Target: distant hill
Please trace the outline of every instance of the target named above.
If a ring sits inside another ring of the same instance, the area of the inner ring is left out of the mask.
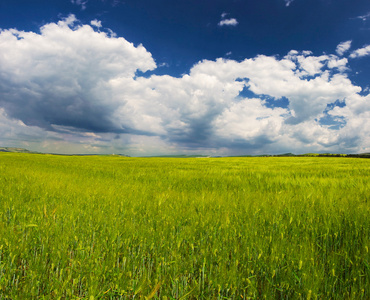
[[[10,147],[0,147],[0,152],[5,152],[22,153],[36,153],[38,152],[31,151],[27,149],[22,148]]]

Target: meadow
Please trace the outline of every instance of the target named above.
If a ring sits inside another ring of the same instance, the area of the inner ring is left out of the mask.
[[[0,153],[0,299],[260,299],[370,299],[369,219],[370,205],[370,160],[355,158],[317,157],[173,158],[133,158],[109,156],[65,156],[32,154]]]

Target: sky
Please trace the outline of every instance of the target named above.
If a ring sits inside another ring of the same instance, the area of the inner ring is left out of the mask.
[[[0,0],[0,146],[26,148],[30,150],[50,153],[123,154],[138,156],[188,154],[219,155],[248,155],[292,153],[362,153],[370,151],[370,1],[366,0],[85,0]]]

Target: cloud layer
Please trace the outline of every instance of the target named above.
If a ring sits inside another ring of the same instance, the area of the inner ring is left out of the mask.
[[[0,105],[1,143],[16,141],[41,145],[46,151],[65,152],[67,148],[77,152],[126,152],[130,154],[151,154],[199,151],[217,154],[268,153],[322,151],[345,152],[361,152],[370,150],[369,130],[370,126],[370,96],[360,95],[361,89],[350,81],[346,73],[348,69],[348,59],[342,56],[350,47],[350,42],[341,43],[336,50],[338,55],[327,55],[315,56],[309,51],[291,51],[283,58],[261,55],[240,61],[226,59],[204,60],[194,65],[188,73],[178,78],[167,75],[139,76],[139,72],[155,70],[157,66],[151,54],[141,45],[134,45],[121,37],[117,37],[109,30],[104,31],[100,21],[92,20],[91,25],[83,25],[71,15],[60,22],[43,25],[39,33],[9,29],[0,31]],[[363,55],[358,50],[350,55],[354,58]]]

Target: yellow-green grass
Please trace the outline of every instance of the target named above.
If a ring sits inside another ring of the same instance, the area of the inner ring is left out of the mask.
[[[99,156],[87,157],[0,153],[0,299],[268,299],[370,299],[369,232],[370,160],[353,158],[294,157],[288,158],[133,158]]]

